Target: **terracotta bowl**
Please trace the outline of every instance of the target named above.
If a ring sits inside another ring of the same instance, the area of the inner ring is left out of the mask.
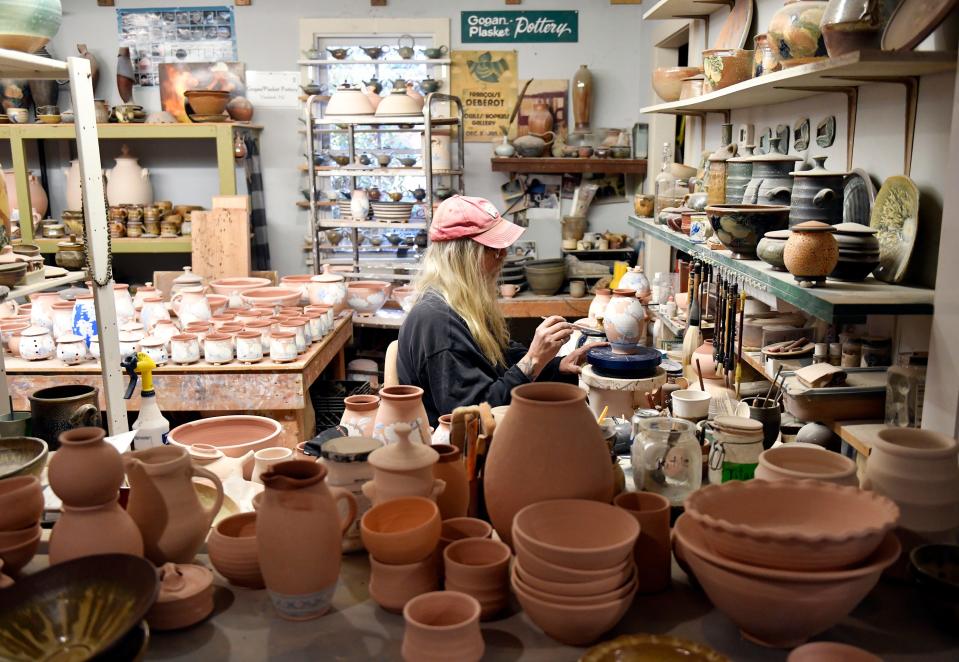
[[[188,449],[194,444],[205,444],[215,447],[225,455],[234,458],[241,457],[250,451],[255,451],[276,445],[276,441],[282,431],[282,425],[273,419],[258,416],[240,415],[229,415],[202,419],[179,426],[170,431],[168,438],[170,444],[184,447]]]
[[[438,556],[434,554],[424,560],[410,564],[391,564],[381,563],[371,555],[369,556],[370,568],[369,591],[370,597],[385,610],[395,613],[401,613],[406,603],[413,598],[440,588],[439,573],[440,562]]]
[[[680,96],[683,79],[698,75],[703,73],[702,67],[659,67],[654,70],[652,83],[654,91],[663,101],[670,102],[679,100]]]
[[[835,642],[812,642],[798,647],[791,651],[785,662],[882,662],[881,658],[863,649],[846,644]]]
[[[856,464],[853,460],[837,453],[819,448],[793,447],[789,444],[765,450],[759,457],[759,464],[755,471],[755,478],[768,481],[787,479],[812,479],[854,487],[859,487]]]
[[[489,586],[495,587],[501,583],[505,586],[506,575],[512,554],[510,548],[503,542],[486,538],[473,538],[456,541],[444,548],[443,557],[446,579],[466,588],[485,588]]]
[[[684,511],[703,528],[708,548],[728,559],[770,568],[788,568],[799,571],[833,570],[855,565],[873,553],[899,520],[899,508],[889,499],[873,492],[814,480],[785,479],[777,481],[735,481],[704,487],[687,497]]]
[[[448,544],[454,541],[469,538],[491,538],[493,527],[487,522],[483,520],[470,517],[458,517],[449,519],[442,521],[440,541]]]
[[[601,593],[572,596],[540,590],[525,582],[519,575],[516,565],[514,564],[511,574],[511,581],[514,586],[518,586],[532,596],[544,601],[555,604],[570,605],[589,605],[602,604],[619,599],[636,589],[638,584],[635,567],[631,567],[631,572],[627,578],[626,582],[610,590]]]
[[[263,288],[269,286],[271,282],[269,279],[252,277],[234,277],[232,278],[224,278],[212,281],[209,284],[215,294],[228,296],[244,292],[253,289]]]
[[[226,517],[213,527],[207,544],[209,556],[214,568],[232,584],[253,589],[262,589],[265,585],[260,569],[256,535],[256,512],[247,512]]]
[[[360,525],[361,537],[365,547],[376,560],[387,564],[412,564],[427,558],[435,549],[439,540],[441,523],[438,507],[434,501],[423,497],[403,497],[383,502],[374,506],[363,515]]]
[[[356,281],[347,284],[347,303],[349,307],[361,315],[373,315],[380,310],[389,298],[389,283],[384,281]]]
[[[533,622],[552,638],[567,645],[582,646],[593,642],[611,629],[622,619],[635,597],[635,587],[623,597],[607,603],[590,605],[562,605],[542,600],[534,596],[521,586],[513,582],[512,588],[524,610]]]
[[[588,583],[608,580],[614,576],[618,584],[624,582],[634,561],[631,554],[617,566],[601,570],[577,570],[557,565],[544,560],[528,551],[521,542],[514,537],[513,543],[517,561],[522,567],[526,573],[547,581],[566,583]]]
[[[34,556],[39,546],[41,535],[40,525],[38,523],[30,527],[10,532],[0,532],[0,557],[3,561],[5,574],[15,576]]]
[[[194,113],[200,115],[219,115],[223,113],[229,100],[229,92],[223,91],[201,90],[193,90],[184,92],[184,96],[186,100],[190,105]]]
[[[260,307],[265,306],[293,306],[298,303],[300,296],[300,292],[281,287],[264,287],[248,290],[242,293],[241,296],[246,302],[254,306]]]
[[[8,478],[0,481],[0,531],[6,532],[31,527],[37,524],[43,514],[44,502],[40,481],[34,476],[28,475]]]
[[[900,552],[900,545],[894,533],[888,533],[875,553],[853,568],[836,571],[814,572],[770,569],[732,561],[711,551],[706,540],[706,533],[686,512],[677,520],[674,530],[683,557],[713,604],[735,622],[746,638],[761,645],[786,648],[797,646],[813,636],[830,628],[848,615],[875,586],[883,570],[894,562]]]
[[[544,580],[529,572],[524,567],[518,559],[513,564],[513,571],[517,578],[522,584],[531,589],[556,596],[572,597],[587,596],[594,596],[611,592],[625,585],[627,580],[634,571],[634,564],[628,563],[624,572],[611,575],[599,580],[583,582],[561,582]]]
[[[31,437],[10,437],[0,439],[0,480],[20,475],[33,475],[39,478],[46,464],[48,456],[48,446],[42,439]]]
[[[518,512],[514,518],[512,530],[513,539],[518,540],[533,554],[546,561],[564,567],[580,570],[597,570],[608,569],[618,565],[631,554],[640,529],[637,521],[627,513],[611,505],[584,499],[558,499],[531,504]]]

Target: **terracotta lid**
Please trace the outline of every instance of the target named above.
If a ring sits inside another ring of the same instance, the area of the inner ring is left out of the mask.
[[[775,240],[787,240],[791,234],[791,230],[776,230],[764,233],[764,238],[767,238]]]
[[[812,157],[816,165],[811,169],[795,171],[788,173],[793,176],[810,177],[844,177],[850,175],[850,172],[844,172],[828,171],[825,167],[826,156]]]
[[[214,341],[228,341],[231,339],[230,336],[224,333],[210,333],[205,336],[205,340]]]
[[[286,339],[295,339],[295,333],[282,331],[272,332],[271,337],[275,339],[277,338]]]
[[[21,335],[30,337],[35,336],[41,336],[50,333],[46,327],[42,327],[32,326],[22,331]]]
[[[193,334],[189,333],[183,333],[171,337],[171,341],[184,342],[193,341],[197,340],[197,336]]]
[[[149,615],[150,619],[157,618],[159,622],[152,624],[159,629],[167,627],[183,627],[203,619],[212,611],[213,603],[211,598],[208,603],[208,608],[203,607],[205,600],[200,596],[211,591],[214,577],[212,571],[200,565],[166,563],[160,570],[160,588],[154,609]],[[182,607],[183,613],[179,613],[178,607]],[[165,607],[157,611],[156,607]]]
[[[791,228],[792,231],[807,232],[835,232],[835,227],[821,221],[811,220],[796,225]]]
[[[367,461],[371,453],[383,447],[382,442],[364,437],[343,437],[328,440],[321,445],[321,457],[329,461],[346,463]]]
[[[833,227],[836,233],[839,233],[849,235],[861,235],[865,236],[870,235],[875,235],[878,231],[877,229],[857,223],[849,222],[834,225]]]
[[[369,457],[369,463],[376,468],[391,471],[411,471],[425,468],[434,465],[438,460],[439,454],[429,446],[421,443],[414,443],[409,438],[412,432],[411,425],[400,423],[392,426],[392,431],[399,438],[398,442],[390,444],[371,453]]]

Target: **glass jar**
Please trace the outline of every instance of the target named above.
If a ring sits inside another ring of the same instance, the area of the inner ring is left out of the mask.
[[[658,417],[654,418],[634,418],[636,432],[631,451],[633,474],[636,489],[660,494],[668,499],[673,506],[681,506],[688,495],[700,488],[702,479],[702,452],[695,434],[695,425],[688,421],[673,418]]]
[[[841,367],[859,367],[861,362],[862,344],[860,340],[856,338],[848,338],[842,343],[841,363]]]
[[[900,427],[912,427],[917,428],[921,426],[923,404],[928,355],[924,353],[919,353],[909,357],[908,365],[901,365],[890,367],[887,373],[888,377],[885,404],[885,425]]]
[[[734,480],[748,480],[753,478],[763,446],[764,433],[762,423],[752,419],[735,416],[718,416],[712,421],[713,440],[709,455],[708,466],[708,475],[710,484],[719,484]]]
[[[654,221],[661,224],[660,215],[662,208],[680,206],[681,198],[678,203],[676,199],[679,180],[671,171],[671,166],[673,161],[672,150],[669,144],[664,142],[661,172],[656,177],[654,189],[655,196],[654,203]]]

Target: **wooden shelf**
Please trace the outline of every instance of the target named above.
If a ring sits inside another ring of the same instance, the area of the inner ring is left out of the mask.
[[[686,100],[658,104],[641,108],[640,113],[666,113],[720,111],[784,103],[826,92],[831,88],[854,85],[858,82],[868,83],[870,77],[893,76],[919,76],[954,71],[956,67],[956,52],[919,51],[898,53],[868,50],[852,52],[836,58],[794,67],[744,81],[714,92]],[[801,90],[785,88],[806,88]]]
[[[69,78],[67,62],[54,59],[6,49],[0,49],[0,68],[5,78],[64,80]]]
[[[173,238],[122,238],[112,239],[112,251],[117,254],[126,253],[142,254],[153,253],[157,254],[164,253],[190,253],[192,245],[190,236]],[[42,253],[55,253],[57,249],[57,243],[63,239],[37,239],[33,242],[38,245]]]
[[[687,19],[693,17],[704,17],[716,12],[723,7],[729,7],[733,2],[724,0],[661,0],[643,14],[643,21],[678,19]]]
[[[343,167],[313,166],[317,176],[335,177],[378,176],[425,176],[425,170],[422,166],[390,168],[366,167]],[[451,176],[462,175],[463,171],[459,169],[449,170],[439,170],[433,169],[432,176]],[[307,164],[300,164],[300,171],[305,173],[309,169]]]
[[[359,221],[332,219],[321,219],[317,220],[317,227],[334,229],[337,228],[357,228],[398,229],[425,229],[428,225],[424,222],[400,222],[392,223],[384,221]]]
[[[196,124],[176,123],[150,124],[144,123],[134,124],[102,123],[97,125],[98,139],[215,139],[221,132],[231,132],[242,129],[260,131],[263,127],[259,125],[240,123],[200,123]],[[76,129],[74,123],[48,124],[33,123],[20,125],[14,124],[0,125],[0,138],[17,137],[24,140],[59,139],[76,139]]]
[[[833,432],[864,456],[868,457],[878,432],[889,427],[880,421],[836,421],[831,424]]]
[[[315,125],[357,125],[362,126],[367,125],[371,126],[386,125],[425,125],[425,116],[419,115],[404,117],[379,117],[372,115],[352,115],[332,116],[314,118]],[[449,117],[436,117],[431,120],[431,126],[456,126],[459,122],[458,118]]]
[[[302,59],[297,61],[297,64],[302,66],[315,65],[395,65],[399,64],[418,65],[422,64],[433,65],[447,65],[451,64],[451,59],[447,58],[433,59],[400,59],[395,59],[360,60],[350,59]]]
[[[704,245],[691,242],[688,237],[646,219],[630,216],[628,221],[631,226],[648,235],[692,255],[702,257],[754,282],[746,285],[747,295],[758,289],[760,297],[765,292],[791,304],[820,319],[830,322],[835,318],[852,317],[856,318],[871,314],[933,314],[933,289],[889,284],[876,280],[871,276],[863,282],[847,282],[830,280],[823,286],[812,288],[801,288],[789,273],[776,271],[769,265],[758,260],[735,260],[727,250],[709,250]]]
[[[581,173],[620,173],[645,175],[647,171],[647,161],[643,159],[631,159],[567,158],[545,157],[538,158],[522,157],[512,157],[508,158],[491,158],[492,171],[497,172],[548,174]]]
[[[12,288],[6,299],[13,299],[30,295],[37,292],[49,290],[83,280],[87,275],[85,271],[75,271],[59,277],[53,278],[47,278],[32,284]]]

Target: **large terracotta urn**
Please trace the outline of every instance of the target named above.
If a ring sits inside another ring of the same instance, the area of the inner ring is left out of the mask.
[[[421,387],[406,385],[384,387],[380,392],[381,401],[377,411],[373,431],[373,438],[388,444],[395,443],[399,439],[394,429],[397,424],[409,425],[413,431],[413,440],[429,445],[431,441],[431,433],[427,415],[422,400],[424,391]]]
[[[484,478],[485,500],[492,524],[502,540],[511,544],[511,528],[514,515],[525,506],[545,500],[568,498],[590,499],[608,503],[613,497],[613,476],[609,452],[596,421],[586,403],[586,392],[574,385],[546,382],[521,385],[513,389],[511,405],[497,429],[486,461]]]
[[[28,178],[31,207],[39,215],[41,219],[45,217],[49,204],[48,197],[36,175],[30,172]],[[4,182],[6,187],[7,198],[10,212],[19,208],[18,198],[13,169],[8,169],[3,171]]]
[[[179,563],[190,563],[207,537],[214,517],[218,513],[223,501],[223,489],[220,479],[210,471],[193,465],[187,448],[169,445],[130,452],[122,455],[130,486],[130,494],[127,510],[139,528],[143,537],[146,557],[158,566],[168,562]],[[199,477],[213,483],[217,493],[212,507],[207,509],[202,506],[193,484],[193,477]]]
[[[306,620],[321,616],[329,610],[340,569],[342,533],[351,525],[356,513],[356,501],[348,491],[339,488],[329,489],[325,481],[327,474],[327,466],[309,461],[298,460],[279,463],[261,477],[265,488],[257,513],[257,544],[261,572],[274,607],[282,617],[292,620]],[[337,504],[343,499],[347,508],[345,517],[340,515]]]
[[[49,544],[49,563],[54,564],[85,556],[105,554],[127,554],[142,556],[144,551],[142,536],[137,526],[129,514],[119,506],[117,497],[115,495],[112,500],[106,503],[89,507],[75,507],[64,504],[59,518],[52,529]]]
[[[149,205],[153,203],[154,199],[152,186],[149,177],[149,171],[139,165],[137,157],[131,155],[128,147],[124,144],[121,149],[121,156],[116,157],[116,165],[112,169],[107,171],[107,198],[111,206],[127,204],[132,205]]]

